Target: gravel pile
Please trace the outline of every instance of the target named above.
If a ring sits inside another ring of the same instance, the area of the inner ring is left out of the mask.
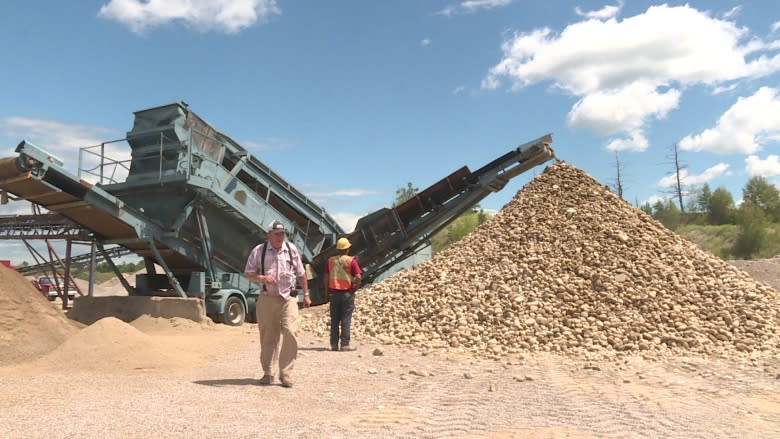
[[[539,351],[604,356],[625,352],[658,352],[724,355],[769,354],[780,352],[780,293],[768,286],[757,282],[740,270],[703,251],[672,232],[644,212],[629,205],[583,171],[559,161],[528,184],[502,210],[468,236],[436,255],[433,259],[360,291],[353,321],[355,337],[368,336],[391,344],[410,344],[425,348],[443,348],[469,352],[481,357],[498,358],[513,353]],[[327,315],[304,322],[304,327],[324,335],[328,328]]]

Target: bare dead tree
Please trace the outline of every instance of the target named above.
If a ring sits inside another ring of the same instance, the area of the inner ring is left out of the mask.
[[[618,195],[621,199],[623,198],[624,186],[622,175],[624,170],[624,163],[621,162],[617,151],[615,151],[615,160],[616,178],[611,186],[612,191]]]
[[[669,164],[673,165],[673,172],[675,183],[671,190],[669,192],[678,200],[680,211],[684,213],[685,211],[683,200],[683,198],[686,194],[684,190],[684,177],[681,172],[687,168],[687,164],[681,162],[679,151],[679,143],[674,143],[670,148],[670,153],[668,157],[670,161]]]

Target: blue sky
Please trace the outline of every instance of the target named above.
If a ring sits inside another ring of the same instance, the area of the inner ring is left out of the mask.
[[[29,0],[0,3],[0,151],[10,157],[16,144],[25,139],[60,155],[75,172],[78,148],[125,136],[133,122],[133,111],[181,100],[221,131],[236,140],[322,206],[350,231],[358,217],[392,203],[396,189],[410,181],[421,190],[465,164],[474,170],[516,146],[551,132],[558,157],[579,167],[604,184],[615,183],[615,153],[623,164],[624,198],[635,204],[667,196],[670,147],[679,143],[689,188],[706,182],[713,188],[724,186],[739,200],[745,181],[758,174],[780,185],[780,6],[775,1],[603,2],[598,1],[448,0],[345,1],[225,0],[97,0],[73,2]],[[481,203],[484,209],[499,210],[541,167],[522,175]],[[29,213],[29,205],[14,203],[0,207],[0,214]]]

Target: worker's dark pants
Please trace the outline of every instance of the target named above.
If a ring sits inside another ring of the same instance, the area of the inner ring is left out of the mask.
[[[331,319],[330,342],[331,346],[338,346],[340,340],[342,347],[350,345],[350,330],[352,315],[354,308],[354,293],[346,292],[330,292],[330,313]]]

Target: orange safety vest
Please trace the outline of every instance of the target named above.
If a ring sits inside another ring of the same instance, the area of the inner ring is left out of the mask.
[[[328,259],[328,270],[329,274],[328,285],[328,289],[339,291],[349,291],[352,287],[354,278],[351,273],[351,264],[354,257],[347,255],[340,255],[338,256],[333,256]]]

